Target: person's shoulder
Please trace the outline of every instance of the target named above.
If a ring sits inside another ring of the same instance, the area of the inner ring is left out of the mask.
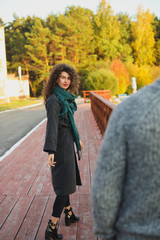
[[[118,105],[115,108],[113,112],[116,117],[117,115],[117,118],[125,119],[125,121],[129,121],[130,122],[135,121],[135,118],[138,118],[137,119],[149,109],[150,104],[155,96],[153,93],[152,85],[148,85],[138,90],[136,94],[132,94],[125,99]]]
[[[53,103],[57,104],[58,103],[59,105],[59,101],[55,94],[51,94],[48,98],[46,102],[46,104],[50,103],[49,104],[51,103],[52,105]]]
[[[60,103],[58,99],[55,94],[51,94],[48,98],[46,102],[46,107],[51,107],[52,106],[56,107],[60,107]]]

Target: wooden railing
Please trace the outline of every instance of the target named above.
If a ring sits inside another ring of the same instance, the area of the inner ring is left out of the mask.
[[[110,90],[93,90],[89,91],[82,91],[83,93],[84,98],[84,102],[85,104],[87,99],[91,99],[91,97],[90,93],[93,92],[99,95],[100,96],[101,96],[109,101],[111,101],[111,99]]]
[[[115,105],[102,97],[103,96],[100,96],[94,92],[90,92],[91,98],[91,108],[95,119],[102,135],[104,134],[106,128],[110,115],[114,109],[115,107]]]

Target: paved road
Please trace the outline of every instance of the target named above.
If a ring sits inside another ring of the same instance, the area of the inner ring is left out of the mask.
[[[22,109],[18,109],[14,111],[1,113],[0,116],[0,156],[1,156],[8,150],[17,142],[24,136],[33,128],[46,117],[46,114],[44,105],[43,104],[38,106],[29,108]]]

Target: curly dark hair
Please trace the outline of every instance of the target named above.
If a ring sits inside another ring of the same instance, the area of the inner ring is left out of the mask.
[[[71,81],[71,83],[68,89],[66,90],[68,91],[72,93],[73,93],[77,92],[79,84],[78,76],[77,73],[74,68],[68,65],[63,63],[64,64],[59,64],[55,65],[52,69],[49,77],[47,82],[45,83],[42,92],[43,97],[44,95],[44,102],[46,103],[47,100],[54,88],[55,88],[57,84],[56,80],[57,81],[61,73],[62,72],[66,72],[70,75]]]

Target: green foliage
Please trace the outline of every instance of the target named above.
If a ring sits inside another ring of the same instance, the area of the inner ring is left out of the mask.
[[[54,50],[50,49],[54,51],[55,61],[63,61],[66,59],[72,62],[81,66],[82,68],[86,64],[89,59],[95,58],[94,54],[93,37],[93,31],[91,19],[93,14],[91,10],[86,9],[72,6],[67,8],[64,15],[54,16],[50,15],[47,19],[47,25],[50,29],[52,33],[52,40],[53,38],[52,46],[54,46]]]
[[[25,33],[27,32],[31,32],[32,26],[34,24],[35,18],[27,17],[27,19],[23,18],[20,19],[20,18],[15,15],[14,18],[13,22],[9,23],[5,29],[6,33],[6,45],[7,59],[9,63],[9,72],[17,72],[18,65],[19,67],[20,65],[25,73],[27,73],[27,55],[25,47],[26,41],[27,39]]]
[[[118,21],[111,8],[111,5],[106,3],[106,0],[102,0],[99,5],[96,15],[93,16],[93,24],[95,39],[96,50],[97,58],[100,59],[109,59],[111,60],[120,55],[119,51],[118,51],[120,35],[120,28],[119,30],[120,25]]]
[[[120,57],[119,57],[122,61],[126,61],[130,59],[132,61],[133,61],[133,57],[131,56],[132,52],[131,43],[131,20],[129,16],[127,14],[119,13],[118,15],[117,13],[118,20],[120,23],[120,38],[119,45]]]
[[[49,72],[53,65],[64,62],[75,67],[79,74],[80,82],[80,92],[85,89],[90,73],[104,69],[109,71],[113,71],[112,66],[115,58],[119,59],[125,65],[130,77],[134,76],[137,78],[139,87],[151,81],[159,74],[160,58],[160,20],[156,16],[152,16],[149,11],[145,12],[140,8],[137,15],[137,21],[133,22],[127,14],[120,13],[115,15],[110,5],[104,0],[101,1],[95,14],[90,10],[85,8],[72,6],[68,7],[64,14],[51,14],[45,20],[35,17],[19,18],[15,13],[13,22],[6,24],[0,18],[0,25],[5,25],[6,48],[8,73],[16,73],[19,65],[22,69],[22,74],[29,75],[29,82],[34,96],[40,94],[42,88],[43,82],[47,79]],[[121,92],[126,91],[124,86]],[[142,80],[145,75],[146,81]],[[153,63],[158,67],[154,68]],[[121,81],[124,82],[121,75]],[[127,91],[130,91],[128,86]],[[119,91],[121,87],[119,86]]]
[[[79,91],[81,95],[82,96],[83,96],[82,91],[85,90],[86,90],[85,82],[88,76],[89,72],[89,71],[85,69],[81,69],[81,71],[80,69],[78,73],[79,77],[79,83],[80,81],[79,87]]]
[[[39,81],[40,82],[47,79],[49,71],[51,67],[49,66],[52,55],[52,54],[48,52],[48,47],[50,32],[48,28],[43,27],[43,26],[40,19],[36,19],[34,24],[30,33],[26,33],[26,38],[27,38],[25,47],[28,58],[30,63],[28,67],[29,67],[29,69],[35,72],[38,77]]]
[[[109,70],[104,69],[100,69],[93,72],[90,72],[86,81],[86,90],[110,90],[112,96],[116,94],[118,87],[118,81],[114,74],[114,73]]]

